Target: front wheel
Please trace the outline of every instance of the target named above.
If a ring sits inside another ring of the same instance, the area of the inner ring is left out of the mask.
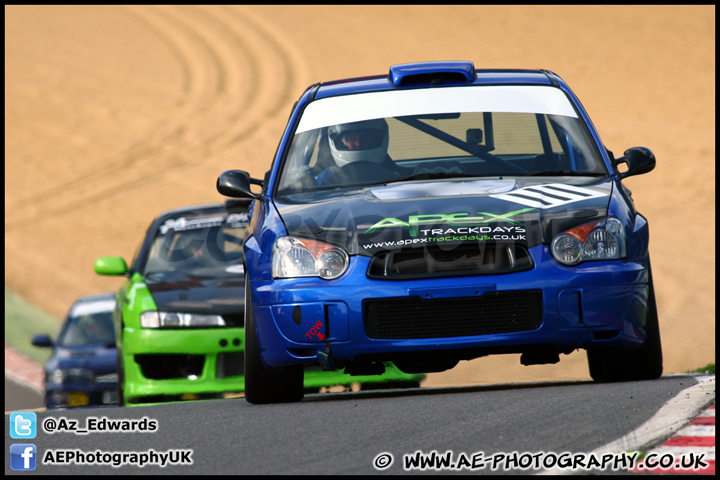
[[[303,387],[304,371],[302,366],[295,366],[289,367],[282,371],[273,371],[266,368],[262,362],[252,308],[250,285],[250,280],[246,274],[245,281],[245,363],[244,367],[245,383],[245,397],[248,402],[255,404],[282,403],[297,402],[303,399],[304,395]]]
[[[594,347],[587,350],[588,363],[591,377],[598,382],[608,382],[646,380],[659,378],[662,374],[663,368],[663,359],[657,308],[651,271],[650,271],[647,320],[647,333],[645,343],[638,351],[627,351],[614,347]]]
[[[121,407],[125,406],[124,391],[124,384],[125,380],[124,371],[124,365],[121,350],[117,348],[117,372],[118,376],[117,381],[117,398],[118,406]]]

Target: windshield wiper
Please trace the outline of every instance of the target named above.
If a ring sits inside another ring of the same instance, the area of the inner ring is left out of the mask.
[[[393,179],[389,179],[379,183],[387,184],[388,183],[395,183],[407,181],[418,180],[425,180],[445,178],[453,178],[474,177],[485,176],[483,175],[471,174],[467,173],[453,172],[428,172],[424,173],[421,173],[399,178]]]

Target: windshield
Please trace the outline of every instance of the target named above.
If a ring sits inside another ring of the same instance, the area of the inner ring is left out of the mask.
[[[308,105],[290,147],[278,185],[278,195],[284,195],[352,186],[435,178],[468,177],[527,176],[537,175],[594,177],[606,175],[605,166],[586,127],[562,92],[554,87],[464,87],[430,90],[423,89],[388,92],[381,99],[377,92],[322,99]],[[410,93],[413,98],[408,103],[400,97]],[[354,116],[347,111],[354,108],[358,110]],[[381,104],[376,109],[371,102]],[[394,112],[402,115],[387,115]]]
[[[71,311],[57,341],[58,345],[64,347],[77,347],[87,345],[104,344],[108,346],[115,346],[115,337],[113,323],[113,309],[115,305],[114,299],[109,301],[77,304]]]
[[[235,275],[242,272],[243,256],[242,248],[246,227],[248,222],[247,213],[234,213],[229,215],[222,213],[200,215],[190,213],[168,219],[159,228],[154,239],[143,272],[145,276],[161,272],[181,272],[186,275],[209,276]]]

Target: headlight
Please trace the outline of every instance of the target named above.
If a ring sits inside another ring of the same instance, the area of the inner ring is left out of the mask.
[[[184,313],[149,311],[141,313],[140,320],[142,328],[174,328],[197,327],[201,328],[206,327],[223,327],[227,325],[221,316],[215,315],[211,315]]]
[[[610,217],[602,220],[575,227],[556,236],[551,243],[551,251],[554,258],[559,262],[565,265],[576,265],[584,261],[593,260],[620,259],[626,257],[626,239],[623,225],[618,219]]]
[[[318,276],[324,279],[334,279],[339,277],[347,270],[349,263],[349,257],[343,249],[335,246],[312,240],[293,237],[281,237],[276,240],[273,247],[272,264],[272,277],[277,278],[312,277]]]
[[[116,373],[105,373],[107,374],[95,376],[95,383],[117,383],[118,379],[118,374]]]
[[[57,369],[47,376],[47,383],[55,385],[63,385],[83,383],[94,383],[95,379],[95,375],[91,370],[80,368],[72,368],[68,369]]]

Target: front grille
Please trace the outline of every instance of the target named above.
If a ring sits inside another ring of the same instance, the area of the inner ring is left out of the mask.
[[[234,328],[240,327],[244,327],[244,314],[223,314],[222,316],[225,321],[226,326]]]
[[[244,352],[219,353],[217,359],[217,363],[216,378],[221,379],[226,377],[242,375],[244,374]]]
[[[463,245],[447,250],[436,246],[420,249],[415,249],[393,252],[383,252],[373,258],[368,269],[368,276],[372,278],[394,279],[415,278],[419,276],[442,276],[504,273],[528,269],[533,266],[532,258],[525,246],[509,243],[476,243],[469,245]]]
[[[371,338],[380,339],[401,339],[447,337],[508,333],[538,329],[542,323],[542,291],[488,292],[481,296],[456,298],[424,299],[417,297],[409,297],[369,299],[363,301],[363,313],[366,334]]]
[[[205,360],[205,355],[172,354],[136,354],[135,361],[139,366],[144,377],[153,380],[160,380],[199,377],[202,373]]]

